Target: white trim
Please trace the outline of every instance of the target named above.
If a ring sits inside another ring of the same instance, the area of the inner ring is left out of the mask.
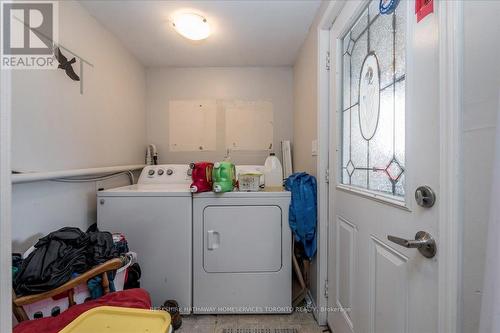
[[[439,249],[440,253],[439,276],[439,295],[438,332],[461,332],[461,265],[462,251],[461,244],[463,223],[462,202],[462,169],[462,116],[463,112],[462,93],[463,71],[463,1],[438,1],[439,25],[439,59],[440,77],[439,81],[440,137],[440,192],[439,215]]]
[[[330,77],[330,73],[334,71],[333,61],[330,62],[330,70],[326,70],[326,55],[330,50],[330,29],[335,19],[341,11],[345,3],[342,1],[331,1],[322,16],[319,23],[317,31],[318,44],[317,89],[318,93],[317,97],[318,105],[317,125],[318,131],[317,135],[318,147],[317,169],[318,181],[318,218],[317,263],[318,267],[317,278],[317,294],[314,315],[320,325],[327,325],[327,298],[324,294],[328,277],[328,208],[329,204],[328,183],[326,179],[327,171],[329,168],[329,99],[330,91],[329,87]]]
[[[93,175],[109,173],[121,172],[138,170],[143,168],[146,166],[143,164],[139,164],[137,165],[129,165],[106,167],[91,168],[81,169],[76,169],[56,171],[44,172],[29,172],[17,174],[13,174],[11,177],[12,179],[12,183],[21,183],[32,182],[55,179],[62,178],[67,178],[72,177]]]
[[[320,121],[325,118],[328,119],[328,99],[324,100],[321,97],[328,93],[328,71],[326,68],[326,56],[328,49],[328,31],[318,30],[318,81],[317,85],[318,93],[318,108],[317,125],[318,131],[317,135],[318,149],[317,165],[318,187],[317,191],[318,195],[318,228],[317,251],[317,263],[318,267],[317,278],[317,303],[315,309],[315,317],[320,325],[326,325],[327,313],[320,308],[326,309],[327,303],[327,299],[324,294],[327,277],[328,253],[328,185],[326,178],[328,167],[328,121]]]
[[[399,197],[372,190],[368,190],[363,188],[358,187],[339,183],[336,187],[336,189],[372,200],[381,203],[389,205],[393,207],[402,209],[407,211],[411,211],[405,202],[404,198]]]
[[[11,74],[10,70],[1,69],[0,72],[0,332],[12,332],[12,317],[11,302],[12,298],[11,265],[11,181],[10,176],[11,170],[10,166],[11,150]]]
[[[320,20],[318,27],[318,33],[320,33],[323,29],[323,31],[327,31],[329,32],[333,24],[337,17],[338,16],[345,5],[345,1],[341,0],[333,0],[331,1],[330,1],[323,15]]]

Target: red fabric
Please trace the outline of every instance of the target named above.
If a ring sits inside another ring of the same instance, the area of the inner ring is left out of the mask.
[[[113,306],[134,308],[149,309],[151,308],[151,299],[149,293],[143,289],[139,288],[110,293],[98,299],[86,302],[82,304],[75,305],[55,317],[42,318],[23,322],[19,324],[13,329],[13,333],[57,333],[65,327],[81,314],[90,309],[100,306]]]
[[[416,0],[415,3],[415,12],[417,16],[417,22],[419,22],[425,17],[428,15],[433,12],[433,0]]]

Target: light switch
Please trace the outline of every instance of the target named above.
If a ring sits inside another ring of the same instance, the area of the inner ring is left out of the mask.
[[[313,140],[311,146],[312,157],[313,156],[317,156],[318,154],[318,144],[317,140]]]

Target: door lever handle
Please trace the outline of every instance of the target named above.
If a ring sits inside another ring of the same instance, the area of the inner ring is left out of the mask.
[[[415,236],[415,240],[409,240],[394,236],[390,235],[386,236],[388,240],[401,246],[408,248],[414,248],[418,249],[421,254],[427,258],[431,258],[435,256],[436,252],[436,243],[430,234],[424,231],[419,231]]]
[[[424,240],[409,240],[394,236],[390,235],[387,236],[388,240],[397,244],[403,246],[407,248],[420,248],[426,245],[427,245],[428,241]]]

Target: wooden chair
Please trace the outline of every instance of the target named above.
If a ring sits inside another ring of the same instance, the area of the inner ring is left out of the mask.
[[[52,290],[42,293],[18,297],[16,296],[14,290],[12,293],[12,305],[13,313],[18,321],[21,322],[29,319],[23,307],[23,306],[37,302],[58,295],[67,291],[68,293],[68,303],[70,307],[76,304],[74,300],[74,288],[79,285],[86,282],[90,279],[99,275],[102,275],[102,281],[103,293],[106,294],[110,292],[107,272],[116,270],[123,266],[124,262],[120,258],[116,258],[94,267],[88,271],[70,280],[64,284]]]

